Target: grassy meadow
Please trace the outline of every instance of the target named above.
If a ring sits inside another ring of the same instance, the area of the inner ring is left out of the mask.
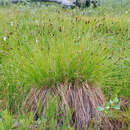
[[[32,123],[32,113],[28,118],[28,115],[21,115],[20,111],[22,104],[31,88],[36,86],[40,88],[44,87],[51,88],[55,87],[55,85],[64,81],[71,82],[80,81],[84,82],[85,81],[97,82],[101,88],[107,101],[114,98],[116,96],[130,99],[130,9],[123,7],[116,8],[106,7],[101,7],[84,9],[84,10],[76,8],[72,10],[70,9],[65,9],[59,6],[42,6],[38,7],[34,5],[30,6],[18,5],[10,5],[6,7],[0,7],[0,130],[6,130],[13,129],[13,125],[16,120],[22,124],[20,129],[26,130]],[[54,109],[50,110],[48,107],[47,111],[56,110],[56,100],[52,98],[49,105]],[[130,119],[130,108],[128,111],[124,112],[125,118],[129,123]],[[55,120],[50,120],[50,130],[55,129]],[[68,129],[67,122],[69,115],[66,118],[62,128],[63,130]],[[40,128],[44,130],[45,119],[36,122],[44,125]],[[47,115],[53,117],[54,113],[52,111],[52,115]]]

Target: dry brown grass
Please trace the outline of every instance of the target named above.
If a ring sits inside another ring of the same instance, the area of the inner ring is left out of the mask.
[[[26,100],[23,105],[23,109],[27,111],[25,112],[28,112],[32,110],[34,114],[34,119],[37,120],[37,118],[43,115],[44,115],[47,102],[49,98],[49,96],[58,96],[60,100],[59,101],[59,110],[57,111],[60,111],[60,108],[64,105],[66,105],[66,112],[70,109],[72,109],[73,110],[71,119],[70,124],[70,125],[74,126],[76,130],[96,129],[111,130],[115,128],[116,129],[115,125],[114,127],[115,122],[113,120],[106,118],[105,117],[103,113],[97,111],[96,108],[98,106],[103,106],[105,105],[105,101],[104,97],[100,88],[89,83],[85,82],[86,83],[77,82],[73,83],[73,84],[64,82],[57,85],[56,87],[47,89],[40,88],[32,88],[27,97]],[[39,102],[42,107],[40,113],[37,109],[39,104]],[[61,123],[63,121],[58,121],[58,123]],[[63,114],[61,117],[64,116]]]

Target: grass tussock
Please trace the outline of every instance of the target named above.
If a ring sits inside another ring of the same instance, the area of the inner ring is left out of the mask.
[[[81,83],[77,82],[73,84],[69,83],[63,83],[58,85],[53,89],[42,89],[32,88],[24,104],[23,105],[23,110],[27,112],[28,112],[32,111],[34,114],[34,119],[37,120],[37,119],[42,117],[42,116],[46,115],[46,107],[50,96],[54,97],[57,96],[58,105],[57,112],[60,113],[61,113],[63,108],[65,107],[65,113],[62,113],[61,115],[64,120],[64,114],[71,110],[71,114],[69,122],[68,122],[70,126],[73,126],[76,130],[90,128],[96,129],[101,128],[108,129],[112,129],[113,127],[112,123],[107,119],[104,118],[103,114],[102,114],[96,110],[96,107],[99,106],[104,106],[105,102],[105,100],[102,93],[100,88],[98,88],[95,86],[90,86],[87,82],[85,83]],[[61,125],[63,122],[61,118],[57,123],[57,126],[61,126]],[[100,113],[103,117],[103,119],[100,118]]]

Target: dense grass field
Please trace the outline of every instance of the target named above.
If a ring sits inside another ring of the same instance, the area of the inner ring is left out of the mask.
[[[50,7],[44,6],[34,6],[12,5],[7,7],[0,7],[0,112],[0,129],[4,130],[12,129],[12,123],[16,118],[21,121],[23,125],[20,129],[27,129],[32,122],[32,116],[27,118],[28,115],[18,116],[23,102],[25,99],[27,94],[32,87],[36,86],[40,88],[42,87],[46,87],[50,88],[61,82],[65,81],[69,82],[80,81],[84,82],[85,81],[98,82],[99,85],[104,93],[106,100],[112,99],[116,96],[130,99],[130,10],[124,7],[120,8],[111,8],[99,7],[95,9],[91,8],[83,10],[77,9],[64,9],[64,8],[51,5]],[[125,118],[130,122],[130,110],[129,109]],[[2,114],[5,122],[2,121],[1,116]],[[55,101],[52,101],[54,107]]]

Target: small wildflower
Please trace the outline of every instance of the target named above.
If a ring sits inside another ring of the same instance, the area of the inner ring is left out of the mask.
[[[87,11],[90,13],[93,11],[91,10]]]
[[[13,22],[11,22],[10,25],[13,26]]]
[[[128,14],[128,11],[125,11],[126,14]]]
[[[5,41],[8,39],[5,37],[2,39]]]
[[[104,108],[108,109],[111,107],[108,106]]]
[[[38,40],[36,38],[36,43],[38,43]]]
[[[35,23],[38,24],[40,22],[37,20],[35,20]]]

